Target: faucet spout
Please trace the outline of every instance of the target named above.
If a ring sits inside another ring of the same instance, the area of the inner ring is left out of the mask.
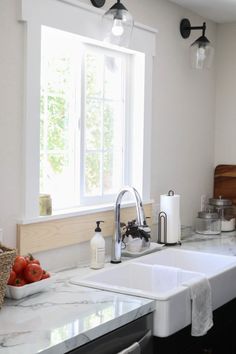
[[[120,263],[121,261],[121,250],[122,238],[120,226],[120,212],[121,202],[123,197],[126,192],[130,192],[133,196],[135,200],[136,209],[137,217],[137,222],[138,226],[145,226],[147,225],[142,202],[141,198],[138,192],[134,187],[126,186],[121,190],[117,196],[115,204],[115,230],[112,242],[112,248],[111,263]]]

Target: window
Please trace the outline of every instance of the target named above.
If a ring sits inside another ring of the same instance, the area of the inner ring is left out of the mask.
[[[155,51],[155,29],[135,23],[133,31],[130,49],[105,44],[101,42],[100,31],[102,10],[74,0],[41,0],[33,3],[28,0],[21,0],[19,8],[19,20],[25,24],[25,104],[23,134],[23,161],[22,222],[27,223],[39,220],[39,193],[52,193],[54,210],[64,208],[89,205],[84,211],[99,209],[90,207],[97,203],[114,202],[117,191],[121,185],[128,183],[137,188],[144,202],[150,200],[151,151],[150,147],[151,135],[152,99],[152,68]],[[68,209],[65,215],[72,215]],[[57,218],[58,213],[52,217]],[[74,210],[73,215],[78,212]]]
[[[42,27],[41,62],[41,95],[40,130],[40,192],[52,194],[54,209],[62,209],[79,205],[96,204],[113,200],[115,195],[122,185],[129,184],[128,162],[129,150],[127,138],[129,134],[130,116],[128,109],[131,93],[128,87],[131,72],[129,68],[130,54],[126,54],[86,42],[86,39],[77,35],[46,27]]]

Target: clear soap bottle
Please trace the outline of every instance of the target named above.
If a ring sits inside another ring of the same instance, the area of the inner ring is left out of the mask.
[[[96,221],[97,226],[95,229],[95,233],[90,242],[90,247],[91,257],[90,268],[95,269],[99,269],[104,267],[105,261],[105,241],[102,234],[100,226],[100,223],[104,221]]]

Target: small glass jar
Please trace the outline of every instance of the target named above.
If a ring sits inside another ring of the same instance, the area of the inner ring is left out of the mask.
[[[39,202],[40,208],[40,216],[52,215],[52,200],[50,195],[48,194],[40,194],[40,204]]]
[[[221,221],[217,212],[205,211],[200,211],[199,213],[198,211],[198,216],[196,219],[196,225],[195,229],[196,233],[208,235],[220,234],[221,232]]]
[[[232,201],[228,199],[224,199],[220,197],[218,198],[213,198],[209,199],[209,204],[214,207],[214,211],[216,211],[219,215],[221,222],[221,230],[222,232],[231,231],[235,230],[235,216],[234,209]]]

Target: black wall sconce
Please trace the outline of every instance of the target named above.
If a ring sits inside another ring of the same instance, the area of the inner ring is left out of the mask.
[[[103,16],[102,21],[102,34],[103,40],[110,43],[127,47],[129,46],[129,44],[132,32],[133,26],[134,21],[132,16],[121,2],[122,1],[118,0]],[[91,0],[92,4],[96,7],[102,7],[106,0]]]
[[[94,6],[99,8],[103,6],[105,4],[105,0],[91,0],[91,2],[93,5]]]
[[[211,45],[209,40],[207,39],[205,35],[206,29],[206,23],[204,22],[202,26],[191,26],[191,24],[189,20],[185,18],[181,20],[180,25],[180,30],[181,36],[185,39],[189,37],[191,33],[192,30],[202,30],[202,35],[196,40],[191,44],[190,48],[191,64],[193,68],[202,70],[200,69],[210,68],[212,64],[214,53],[214,49]]]

